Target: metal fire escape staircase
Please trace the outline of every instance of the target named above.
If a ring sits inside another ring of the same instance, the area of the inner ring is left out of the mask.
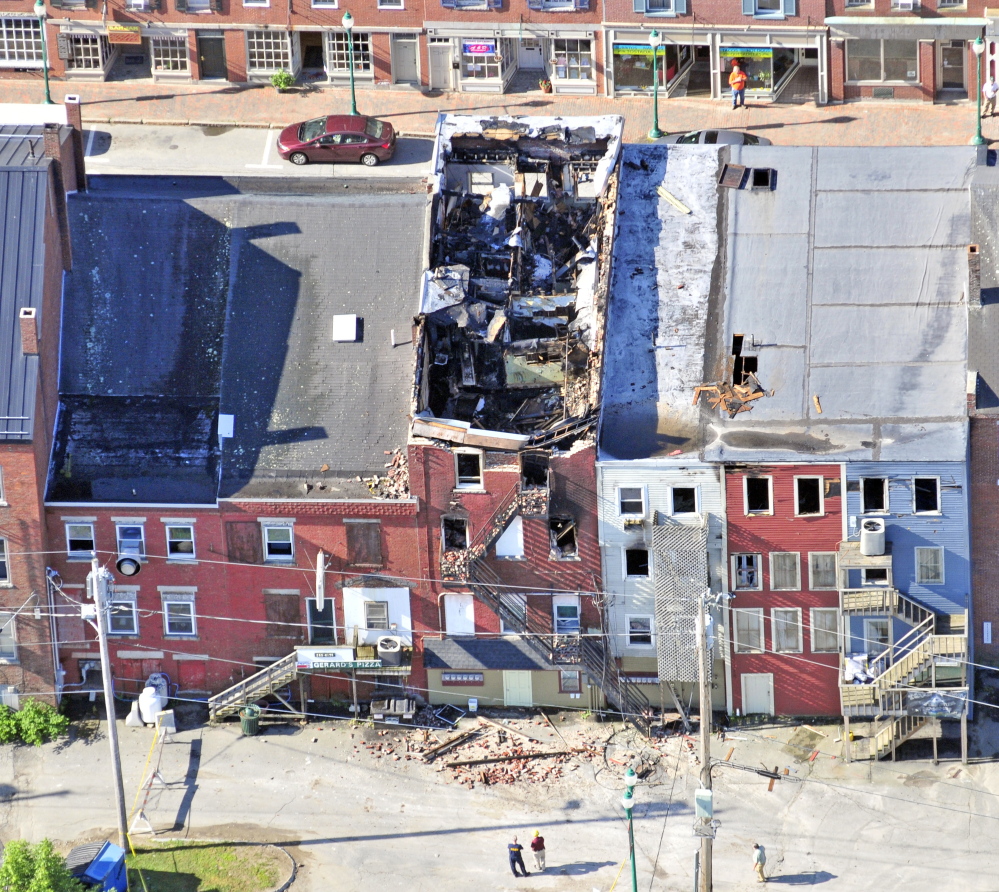
[[[940,719],[910,713],[906,707],[906,695],[913,689],[932,686],[934,663],[938,658],[963,660],[967,658],[968,646],[965,620],[958,616],[942,617],[892,588],[846,590],[841,593],[841,608],[845,616],[887,616],[911,625],[910,631],[871,660],[869,665],[876,674],[872,683],[858,685],[840,683],[843,716],[886,720],[874,733],[872,754],[876,760],[893,753],[899,744],[918,736],[940,736]],[[950,628],[947,634],[937,634],[938,622],[947,619]]]
[[[506,630],[519,635],[544,662],[580,665],[592,683],[597,685],[606,699],[628,722],[646,736],[650,731],[652,710],[650,702],[637,687],[627,682],[606,650],[602,636],[594,637],[583,635],[552,635],[550,627],[529,616],[524,595],[505,590],[502,580],[483,559],[494,542],[500,537],[515,514],[538,514],[537,506],[521,512],[523,494],[519,481],[500,503],[487,523],[465,551],[465,566],[462,580],[469,586],[474,594],[499,616]],[[453,558],[448,564],[449,568],[457,568],[457,561]]]
[[[267,666],[260,671],[214,696],[208,699],[210,721],[215,721],[237,713],[242,707],[269,696],[273,696],[282,702],[293,715],[301,715],[279,692],[299,676],[297,650]]]

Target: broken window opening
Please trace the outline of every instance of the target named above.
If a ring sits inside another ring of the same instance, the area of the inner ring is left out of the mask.
[[[888,584],[888,573],[887,569],[879,568],[868,568],[863,570],[863,581],[865,585],[872,585],[883,586]]]
[[[626,576],[631,577],[648,577],[650,574],[650,566],[649,553],[648,548],[629,548],[625,550],[625,562]]]
[[[861,478],[862,513],[881,513],[886,511],[888,506],[887,493],[887,480],[883,478]]]
[[[796,512],[799,516],[818,515],[822,514],[821,478],[797,478],[796,483]]]
[[[672,512],[674,515],[685,514],[697,514],[697,509],[696,488],[690,487],[674,487],[672,490]]]
[[[771,477],[745,477],[746,514],[762,514],[771,512],[771,502],[770,487]]]
[[[940,511],[939,492],[939,480],[935,478],[914,478],[913,484],[914,496],[914,513],[935,513]]]
[[[526,453],[521,456],[521,484],[522,488],[548,487],[549,469],[549,454],[536,452],[534,453]]]
[[[744,355],[743,351],[753,343],[751,337],[749,346],[746,343],[744,335],[738,334],[733,336],[732,347],[732,352],[734,359],[733,377],[732,384],[737,385],[745,385],[750,383],[750,377],[755,376],[758,370],[758,357],[752,353]]]
[[[557,559],[576,557],[578,553],[576,526],[572,517],[550,517],[549,522],[551,548],[553,556]]]
[[[445,550],[463,550],[468,548],[468,522],[465,518],[446,517],[442,518],[442,532]]]
[[[483,484],[482,469],[482,454],[478,452],[457,452],[455,456],[456,462],[456,482],[457,488],[481,488]]]

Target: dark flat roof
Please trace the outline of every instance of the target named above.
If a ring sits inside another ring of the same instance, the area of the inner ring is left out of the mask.
[[[519,636],[505,636],[500,638],[486,639],[471,637],[457,637],[442,639],[424,639],[424,665],[426,669],[461,670],[550,670],[554,668],[553,664],[544,660]]]

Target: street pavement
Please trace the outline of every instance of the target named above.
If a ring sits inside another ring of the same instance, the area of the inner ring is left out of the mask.
[[[400,731],[379,734],[321,720],[307,726],[266,726],[260,737],[242,738],[237,724],[181,730],[159,756],[152,748],[152,730],[120,728],[128,812],[144,802],[138,792],[144,772],[158,767],[164,783],[155,783],[143,813],[161,837],[230,839],[284,844],[302,867],[294,887],[298,892],[419,890],[453,892],[477,889],[605,892],[629,889],[627,829],[620,803],[629,750],[659,764],[636,788],[634,810],[638,884],[640,892],[692,889],[695,850],[692,801],[700,766],[681,737],[647,747],[628,728],[570,719],[560,731],[571,740],[582,723],[594,744],[611,740],[610,759],[588,762],[543,785],[461,786],[422,760],[374,756],[362,742],[392,742]],[[722,892],[746,888],[753,881],[750,858],[753,841],[765,845],[772,884],[828,889],[986,892],[997,888],[993,842],[999,822],[999,766],[985,761],[964,766],[953,760],[954,744],[944,750],[952,761],[856,762],[845,764],[837,725],[817,729],[768,726],[734,730],[723,742],[714,736],[715,817],[720,821],[714,848],[714,888]],[[49,837],[64,847],[84,839],[115,838],[107,739],[94,720],[86,735],[64,744],[0,748],[0,834],[4,839]],[[515,881],[507,866],[506,845],[514,833],[526,844],[536,828],[547,840],[549,870]],[[539,721],[528,729],[549,748],[564,748]],[[994,741],[995,724],[980,717],[976,733]],[[773,783],[754,772],[763,767],[788,776]]]
[[[724,127],[746,130],[766,137],[779,145],[966,145],[975,132],[975,104],[968,102],[933,104],[872,101],[817,107],[813,104],[750,103],[745,110],[733,110],[726,101],[660,99],[660,122],[663,130],[676,131]],[[116,83],[52,83],[53,98],[59,103],[67,92],[82,95],[84,122],[96,123],[176,125],[253,126],[274,129],[326,113],[345,112],[349,107],[349,89],[324,86],[301,88],[282,95],[264,85]],[[651,122],[651,97],[611,98],[593,96],[565,97],[534,93],[498,95],[441,93],[427,94],[415,90],[374,88],[358,91],[359,112],[390,119],[402,135],[431,135],[438,112],[529,115],[583,115],[620,114],[626,117],[625,139],[630,142],[645,142]],[[42,85],[39,79],[3,80],[0,98],[9,103],[36,103],[42,98]],[[988,140],[999,140],[999,116],[984,120],[983,133]]]

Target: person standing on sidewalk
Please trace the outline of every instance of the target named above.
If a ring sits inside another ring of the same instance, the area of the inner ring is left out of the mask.
[[[999,95],[999,84],[997,84],[994,76],[990,76],[988,80],[982,87],[982,94],[985,101],[982,117],[991,116],[995,114],[997,95]]]
[[[738,63],[735,63],[729,78],[729,84],[732,90],[733,104],[732,108],[734,109],[740,106],[745,107],[745,91],[748,80],[747,76],[742,70]]]
[[[536,830],[533,833],[533,838],[531,842],[531,849],[533,853],[536,869],[540,872],[545,871],[545,845],[544,838],[540,835],[540,831]]]
[[[517,869],[519,867],[525,877],[531,875],[526,870],[522,855],[523,848],[518,842],[518,838],[514,835],[512,843],[508,845],[509,860],[511,869],[515,877],[519,876]]]
[[[764,847],[754,842],[753,851],[753,859],[752,857],[753,866],[757,876],[757,882],[762,883],[767,882],[764,870],[766,862],[766,855]]]

